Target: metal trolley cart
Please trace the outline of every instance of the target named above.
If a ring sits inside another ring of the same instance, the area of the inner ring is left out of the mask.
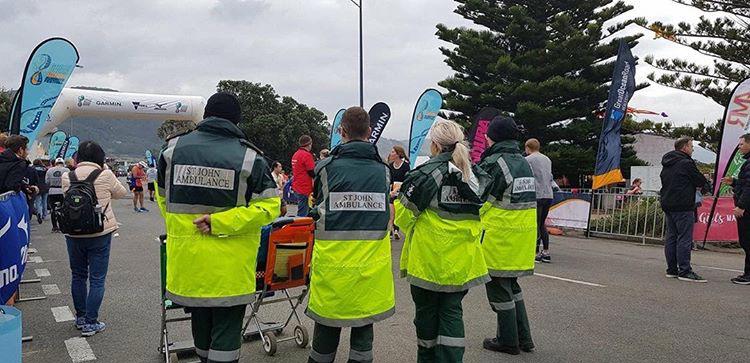
[[[174,303],[165,297],[166,287],[166,270],[167,266],[166,243],[167,239],[165,234],[159,237],[160,247],[160,261],[161,283],[161,334],[159,352],[164,355],[165,362],[176,363],[179,361],[177,354],[187,352],[194,352],[194,346],[192,341],[180,341],[174,342],[169,339],[169,324],[176,322],[187,321],[191,319],[190,314],[185,312],[176,316],[170,317],[168,312],[173,310],[184,309],[184,307]]]
[[[259,337],[262,342],[264,351],[267,355],[272,356],[276,353],[278,343],[288,341],[294,341],[298,347],[305,348],[309,342],[309,334],[307,330],[302,324],[296,310],[305,298],[308,292],[307,284],[309,276],[309,268],[314,238],[314,223],[312,218],[281,218],[265,228],[262,238],[258,261],[257,276],[257,299],[250,305],[251,310],[243,328],[243,339],[248,340]],[[261,322],[258,314],[262,306],[277,303],[288,303],[291,310],[284,323],[269,324]],[[296,321],[292,337],[286,338],[277,338],[291,322],[293,317]],[[297,295],[290,294],[289,289],[303,287],[302,291]]]

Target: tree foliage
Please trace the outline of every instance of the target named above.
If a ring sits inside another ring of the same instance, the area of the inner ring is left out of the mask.
[[[10,123],[10,112],[12,105],[12,100],[10,96],[10,92],[4,89],[5,88],[0,88],[0,132],[8,131],[7,130]]]
[[[720,13],[719,18],[701,16],[697,23],[680,22],[676,25],[655,22],[649,25],[646,19],[636,19],[636,23],[655,32],[657,38],[664,38],[676,44],[690,48],[712,60],[712,65],[702,65],[682,59],[656,59],[650,55],[645,61],[660,70],[661,74],[652,73],[648,78],[662,85],[703,95],[723,106],[728,105],[734,85],[750,77],[750,3],[746,0],[673,0],[674,2],[699,9],[707,13]]]
[[[602,121],[596,116],[606,103],[619,41],[615,35],[629,23],[619,23],[606,27],[612,19],[629,11],[633,7],[611,0],[456,0],[459,4],[455,12],[478,25],[480,29],[462,27],[452,28],[442,24],[437,25],[437,36],[453,46],[440,48],[446,58],[446,62],[456,73],[438,84],[448,90],[444,108],[459,112],[451,118],[465,124],[483,107],[492,106],[512,116],[524,126],[528,137],[539,138],[552,160],[556,176],[565,175],[575,181],[579,174],[592,174]],[[638,163],[631,148],[626,146],[623,150],[621,164],[623,172],[627,173],[631,164]],[[632,48],[637,44],[638,35],[623,37]],[[626,137],[622,140],[624,145],[633,140]]]
[[[224,80],[219,82],[216,90],[234,94],[239,98],[243,111],[243,116],[239,126],[246,134],[251,142],[260,148],[269,158],[279,161],[286,167],[290,167],[292,154],[298,149],[298,138],[305,133],[313,138],[313,149],[316,153],[329,144],[329,132],[330,126],[324,113],[314,108],[298,102],[294,98],[287,96],[279,96],[271,85],[242,81]]]

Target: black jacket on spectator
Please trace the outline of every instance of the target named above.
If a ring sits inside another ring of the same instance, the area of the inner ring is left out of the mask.
[[[697,188],[703,188],[707,185],[707,181],[698,169],[694,160],[687,154],[681,151],[675,151],[669,152],[663,156],[662,163],[663,168],[660,175],[662,186],[660,194],[661,208],[667,212],[672,212],[695,211],[695,196]]]
[[[735,206],[745,210],[750,209],[750,160],[750,152],[742,157],[746,160],[741,167],[738,177],[734,180],[732,185],[733,189],[734,199]]]
[[[21,191],[24,187],[28,185],[28,169],[29,162],[16,156],[11,150],[7,149],[0,154],[0,193],[4,193],[10,191]]]

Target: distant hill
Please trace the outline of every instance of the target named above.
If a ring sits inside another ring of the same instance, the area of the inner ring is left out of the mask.
[[[157,136],[156,132],[162,121],[133,121],[93,118],[71,118],[58,126],[59,130],[78,137],[81,141],[92,140],[101,144],[108,156],[123,157],[142,157],[147,149],[156,150],[160,149],[163,143]]]

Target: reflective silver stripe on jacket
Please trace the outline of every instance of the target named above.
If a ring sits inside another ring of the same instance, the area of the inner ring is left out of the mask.
[[[428,349],[431,348],[435,347],[437,344],[437,339],[426,340],[424,339],[418,339],[418,346],[420,346]]]
[[[208,298],[192,297],[181,296],[168,291],[165,292],[165,297],[177,304],[188,307],[227,307],[241,305],[247,305],[255,300],[255,294],[250,294],[227,297]]]
[[[175,137],[169,141],[167,146],[162,153],[162,157],[164,158],[166,166],[165,171],[165,177],[164,179],[165,183],[164,189],[159,191],[161,195],[165,198],[167,211],[172,212],[170,208],[170,187],[172,175],[172,170],[171,172],[172,164],[172,157],[178,141],[181,137]]]
[[[243,160],[242,166],[239,175],[238,186],[237,191],[236,206],[246,206],[249,201],[245,198],[247,197],[248,181],[251,176],[255,160],[256,160],[257,152],[251,148],[247,147]]]
[[[488,272],[491,277],[516,277],[529,276],[534,274],[534,269],[526,270],[497,270],[489,269]]]
[[[389,230],[326,230],[326,212],[325,201],[321,201],[318,210],[319,219],[316,223],[316,229],[315,236],[316,240],[333,240],[344,241],[349,240],[353,241],[372,240],[381,240],[388,236]],[[329,194],[329,189],[327,172],[327,168],[322,168],[319,174],[319,178],[323,195],[327,198]]]
[[[251,202],[253,200],[270,198],[279,196],[275,188],[270,188],[263,191],[259,194],[257,193],[253,193],[251,198]]]
[[[466,291],[473,287],[485,284],[491,280],[490,276],[486,274],[468,281],[461,285],[449,285],[441,284],[425,280],[408,274],[408,270],[402,270],[400,274],[405,274],[407,280],[410,284],[430,291],[451,293],[455,292]]]
[[[305,310],[305,314],[313,320],[321,324],[331,327],[360,327],[372,324],[390,317],[395,314],[395,306],[387,310],[387,311],[364,318],[350,319],[335,319],[323,317],[317,314],[308,308]]]

